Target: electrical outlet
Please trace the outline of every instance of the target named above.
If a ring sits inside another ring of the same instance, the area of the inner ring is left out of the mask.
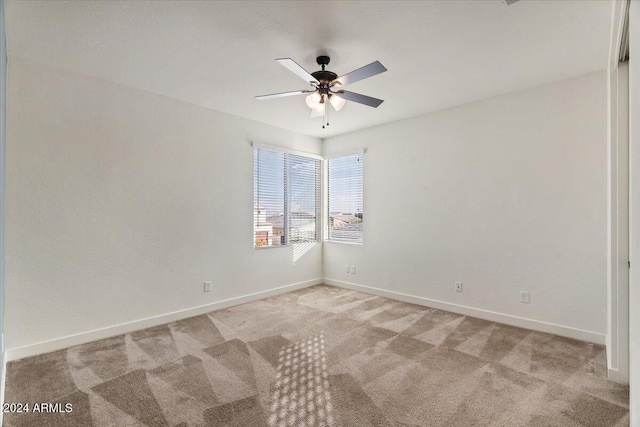
[[[530,293],[527,291],[521,291],[520,294],[520,302],[522,303],[529,304],[530,302]]]
[[[355,274],[356,272],[356,266],[352,265],[350,267],[350,274]]]
[[[204,284],[204,292],[210,292],[212,287],[212,282],[210,281],[205,281]]]
[[[461,282],[455,282],[455,291],[458,292],[462,292],[463,290],[463,283]]]
[[[350,268],[351,266],[349,265],[345,265],[345,271],[346,273],[350,273]]]

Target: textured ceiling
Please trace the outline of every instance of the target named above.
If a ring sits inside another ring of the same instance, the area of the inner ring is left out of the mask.
[[[545,1],[523,0],[506,7],[497,0],[455,1],[322,2],[212,1],[117,2],[107,1],[25,1],[5,0],[8,54],[17,55],[322,138],[409,117],[447,107],[593,72],[606,68],[611,15],[611,1]],[[379,59],[390,71],[347,87],[352,91],[386,100],[376,109],[348,102],[341,112],[331,114],[331,125],[323,131],[320,119],[311,119],[302,96],[263,101],[254,100],[255,95],[309,88],[305,83],[274,60],[290,56],[310,72],[318,69],[314,59],[319,53],[331,56],[330,69],[340,75]]]

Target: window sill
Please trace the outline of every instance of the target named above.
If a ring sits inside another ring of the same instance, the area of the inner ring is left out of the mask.
[[[315,244],[319,244],[322,242],[320,241],[303,241],[305,242],[300,242],[290,243],[286,245],[279,245],[263,246],[259,246],[261,247],[254,246],[253,250],[262,250],[279,248],[283,248],[292,247],[298,245],[311,244],[309,243]]]
[[[280,245],[262,246],[254,246],[253,250],[265,250],[269,249],[284,248],[292,246],[290,244],[288,245]]]
[[[326,243],[339,244],[341,244],[355,246],[363,246],[363,242],[352,242],[342,241],[328,240],[323,241]]]

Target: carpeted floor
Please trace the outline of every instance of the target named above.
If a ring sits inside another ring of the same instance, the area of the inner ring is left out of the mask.
[[[321,285],[168,324],[10,363],[7,373],[5,402],[24,403],[46,402],[72,405],[72,413],[5,413],[5,425],[13,427],[56,426],[334,426],[594,426],[628,426],[628,388],[607,381],[605,347],[531,331],[343,289]]]

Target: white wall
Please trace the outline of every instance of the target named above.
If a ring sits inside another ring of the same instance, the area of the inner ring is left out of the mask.
[[[324,273],[327,283],[364,286],[424,298],[426,304],[538,329],[604,343],[607,324],[606,206],[607,194],[607,88],[605,71],[324,140],[324,155],[365,147],[364,246],[324,243]],[[519,304],[519,290],[531,291],[531,304]],[[344,273],[344,264],[357,265],[357,275]],[[456,280],[464,283],[463,293],[453,292]],[[349,104],[346,108],[365,108]],[[381,108],[394,108],[384,103]]]
[[[291,247],[257,251],[252,247],[253,163],[252,140],[320,154],[320,140],[127,87],[10,55],[9,64],[7,161],[6,310],[7,349],[15,358],[72,343],[66,339],[48,346],[36,344],[283,286],[322,278],[321,245],[316,246],[294,264]],[[213,280],[213,293],[202,293],[204,280]]]

